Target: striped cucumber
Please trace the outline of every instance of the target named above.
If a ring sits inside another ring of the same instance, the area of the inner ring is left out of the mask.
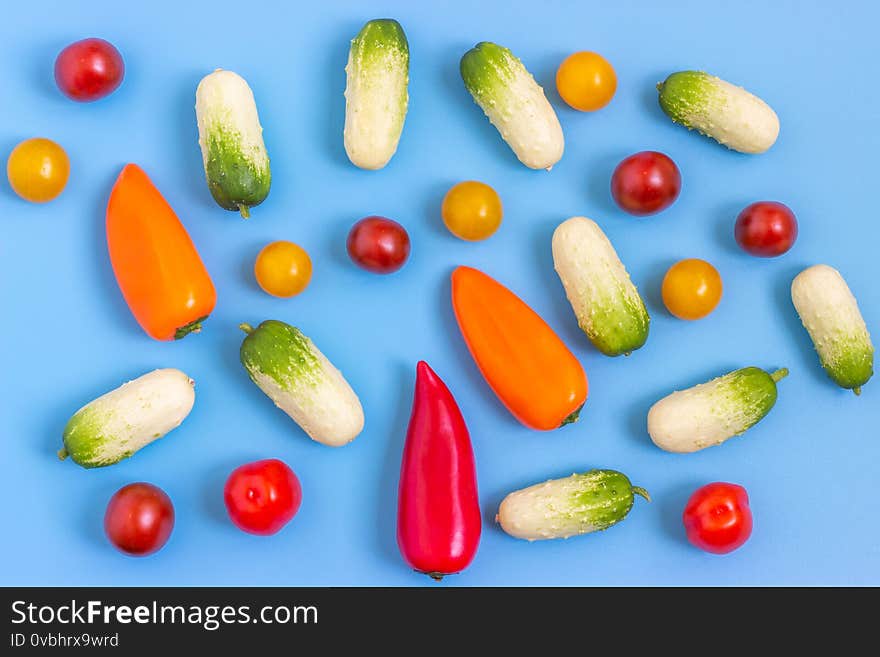
[[[62,460],[69,456],[76,463],[86,468],[109,466],[131,456],[136,452],[180,425],[190,412],[195,401],[194,382],[186,374],[176,369],[158,369],[126,383],[91,402],[77,411],[68,421],[63,433],[64,447],[57,454]]]
[[[568,537],[603,530],[623,520],[632,508],[635,494],[651,501],[646,489],[632,485],[627,476],[617,471],[596,469],[587,472],[534,485],[511,493],[505,497],[500,506],[496,520],[507,534],[530,541]]]
[[[346,106],[344,133],[345,150],[351,162],[360,168],[374,170],[384,168],[396,152],[406,117],[408,102],[409,48],[403,27],[396,21],[389,18],[368,21],[352,41],[346,67],[347,83],[345,92]]]
[[[246,81],[234,72],[218,69],[202,79],[196,91],[196,111],[200,144],[208,187],[215,201],[224,209],[239,211],[242,217],[249,218],[249,209],[262,203],[269,193],[271,182],[270,167],[254,96]]]
[[[673,121],[710,137],[729,148],[743,153],[758,154],[767,151],[776,141],[780,127],[777,115],[763,100],[743,89],[707,73],[699,71],[682,71],[671,74],[664,82],[657,84],[660,106]]]
[[[364,416],[360,401],[341,373],[299,329],[277,320],[266,320],[255,329],[243,323],[239,327],[247,333],[240,350],[240,358],[252,381],[282,410],[288,415],[315,441],[334,447],[342,446],[352,441],[363,430]]]
[[[689,453],[720,444],[732,437],[743,433],[762,419],[773,407],[777,398],[777,383],[789,373],[785,368],[769,373],[757,367],[746,367],[729,373],[707,382],[682,391],[676,391],[654,404],[649,411],[647,421],[649,435],[657,446],[669,452]]]
[[[490,42],[480,42],[463,56],[460,63],[460,70],[465,86],[521,162],[532,169],[551,169],[562,157],[564,149],[564,137],[558,118],[543,91],[523,64],[509,49]]]
[[[650,318],[644,303],[608,238],[595,222],[584,217],[572,217],[557,227],[552,237],[552,250],[555,269],[562,283],[579,325],[596,348],[609,357],[628,354],[644,345],[648,336]]]
[[[826,265],[815,265],[804,270],[794,280],[791,287],[792,301],[813,342],[823,367],[830,378],[843,388],[852,389],[858,396],[862,387],[872,376],[874,350],[868,330],[860,312],[857,302],[844,279],[836,269]]]

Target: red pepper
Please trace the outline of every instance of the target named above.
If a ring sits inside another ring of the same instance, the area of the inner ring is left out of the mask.
[[[444,383],[423,360],[418,363],[413,405],[404,448],[399,486],[397,539],[400,551],[407,563],[416,570],[439,580],[445,575],[460,572],[472,562],[478,546],[481,530],[481,516],[479,507],[474,459],[468,431],[461,413],[452,395]]]

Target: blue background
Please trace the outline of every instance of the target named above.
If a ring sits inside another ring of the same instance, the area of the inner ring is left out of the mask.
[[[0,425],[4,537],[0,544],[2,584],[437,585],[404,565],[395,542],[396,485],[417,360],[426,359],[453,390],[472,433],[485,523],[480,551],[470,568],[440,585],[709,584],[880,584],[878,381],[868,383],[860,399],[835,387],[824,374],[789,299],[789,282],[803,267],[823,261],[840,269],[858,298],[868,326],[880,337],[880,297],[877,293],[877,150],[876,7],[869,2],[737,2],[442,2],[247,2],[94,1],[9,3],[0,44],[0,149],[5,155],[21,139],[45,135],[66,147],[73,171],[64,195],[44,206],[27,204],[0,184],[3,395]],[[449,273],[458,263],[476,266],[508,285],[550,323],[585,365],[591,392],[579,424],[547,434],[524,429],[503,409],[480,376],[458,333],[449,302]],[[188,228],[217,286],[219,302],[203,333],[176,343],[156,343],[139,330],[116,287],[104,243],[104,208],[112,183],[126,161],[143,165]],[[364,404],[367,427],[354,443],[336,451],[312,442],[250,382],[238,361],[239,322],[282,319],[301,327],[344,372]],[[653,319],[648,344],[628,358],[604,358],[581,335],[553,268],[549,242],[554,226],[573,214],[598,219],[644,295]],[[68,415],[101,393],[156,367],[178,367],[196,379],[197,401],[190,418],[167,438],[114,467],[89,472],[54,457]],[[360,171],[347,161],[342,144],[344,72],[349,40],[368,18],[397,17],[411,46],[410,108],[399,150],[386,170]],[[217,66],[246,77],[256,96],[274,174],[271,194],[247,222],[215,206],[204,182],[193,106],[196,83]],[[750,364],[790,368],[775,409],[756,428],[720,447],[689,455],[668,455],[651,444],[644,425],[649,406],[670,391]],[[465,91],[457,72],[460,55],[480,39],[511,46],[544,87],[564,127],[567,152],[550,174],[522,167]],[[654,495],[652,505],[638,499],[627,520],[603,534],[532,544],[507,537],[492,520],[505,493],[538,481],[593,467],[619,468]],[[696,68],[711,71],[764,97],[782,118],[780,139],[765,156],[740,155],[671,123],[658,109],[654,85],[672,71]],[[226,519],[221,486],[235,465],[265,457],[281,457],[298,473],[305,493],[301,512],[285,530],[269,539],[241,533]],[[101,532],[105,504],[116,488],[138,479],[157,483],[174,499],[178,522],[168,546],[148,559],[118,555]],[[709,556],[686,543],[679,517],[690,491],[715,479],[741,483],[751,495],[755,532],[744,548],[726,557]],[[633,218],[615,208],[608,191],[610,173],[621,158],[646,148],[666,151],[683,171],[683,192],[673,208],[651,218]],[[127,70],[122,88],[94,105],[70,102],[54,88],[54,56],[69,42],[92,35],[110,39],[124,54]],[[711,316],[695,323],[678,322],[663,309],[658,290],[667,266],[684,257],[707,258],[724,276],[724,300]],[[389,278],[362,272],[348,261],[343,243],[351,223],[374,212],[403,222],[414,242],[411,261]],[[438,213],[442,196],[453,183],[475,178],[493,185],[504,199],[504,224],[492,239],[474,245],[446,233]],[[739,209],[762,198],[783,201],[796,210],[801,230],[795,249],[777,260],[755,259],[738,250],[731,233]],[[611,105],[595,114],[580,114],[561,104],[552,79],[562,57],[583,48],[603,53],[616,68],[620,85]],[[258,290],[252,275],[253,258],[265,242],[295,240],[312,254],[315,275],[304,295],[288,300],[273,299]]]

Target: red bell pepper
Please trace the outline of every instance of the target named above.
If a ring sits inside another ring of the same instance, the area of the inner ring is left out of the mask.
[[[402,556],[412,568],[439,580],[445,575],[459,572],[468,566],[474,558],[480,540],[481,524],[474,459],[468,431],[461,413],[452,395],[444,383],[423,360],[418,363],[413,406],[404,447],[399,485],[397,539]]]

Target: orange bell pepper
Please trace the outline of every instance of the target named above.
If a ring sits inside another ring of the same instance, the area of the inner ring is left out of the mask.
[[[216,292],[210,277],[186,230],[172,209],[142,169],[132,163],[123,168],[112,190],[106,212],[106,236],[111,263],[119,287],[136,320],[148,335],[157,340],[179,339],[201,329],[201,324],[213,311],[216,301]]]
[[[588,381],[582,366],[557,335],[530,307],[508,289],[477,269],[461,266],[452,273],[452,299],[455,315],[465,341],[484,378],[508,410],[525,426],[540,430],[549,430],[576,421],[588,394]]]

